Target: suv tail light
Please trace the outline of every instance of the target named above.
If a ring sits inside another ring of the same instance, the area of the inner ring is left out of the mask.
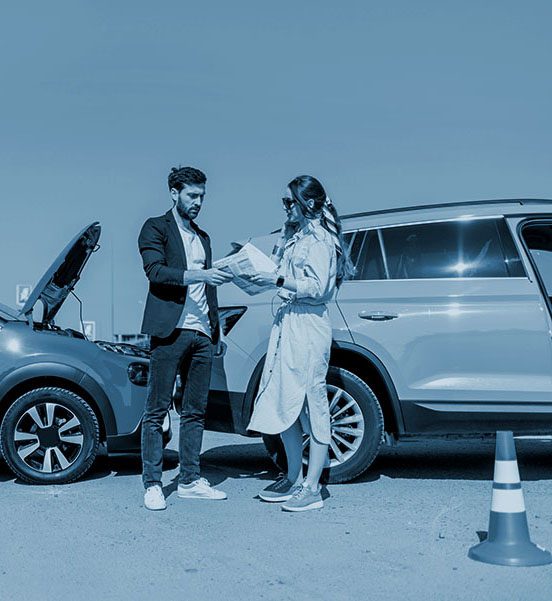
[[[223,334],[227,336],[232,329],[242,316],[243,316],[247,309],[247,307],[243,306],[239,306],[235,307],[224,307],[219,309],[220,326]]]

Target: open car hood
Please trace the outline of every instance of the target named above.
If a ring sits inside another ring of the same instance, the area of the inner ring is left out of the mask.
[[[13,320],[18,320],[21,318],[20,317],[17,310],[2,303],[0,303],[0,312],[3,316]]]
[[[71,240],[45,273],[33,290],[19,314],[26,317],[30,321],[32,317],[33,308],[39,299],[42,303],[44,309],[42,319],[42,323],[51,323],[65,300],[74,288],[91,253],[96,249],[101,230],[99,222],[95,222],[85,228]]]

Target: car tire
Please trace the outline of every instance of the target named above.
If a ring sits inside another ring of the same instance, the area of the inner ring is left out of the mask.
[[[376,457],[383,441],[384,429],[383,413],[378,399],[366,382],[354,374],[342,368],[330,367],[327,378],[329,400],[331,405],[333,395],[341,391],[340,399],[331,410],[332,430],[332,444],[330,450],[331,468],[325,470],[321,481],[331,483],[339,483],[351,481],[367,470]],[[262,438],[268,454],[279,469],[285,473],[287,467],[284,447],[279,435],[265,435]],[[343,419],[344,414],[348,420],[358,420],[356,427],[346,428],[352,432],[351,436],[340,431],[336,433],[345,443],[336,438],[335,422]],[[347,450],[340,460],[335,450],[336,446],[339,453],[341,448]],[[342,410],[348,403],[353,403],[349,409]],[[308,453],[304,454],[304,463],[308,462]],[[346,443],[355,446],[354,450],[347,447]]]
[[[43,387],[29,391],[17,399],[6,412],[0,428],[0,448],[8,465],[17,477],[27,482],[35,484],[59,484],[72,482],[83,476],[94,462],[99,446],[99,427],[97,417],[88,403],[78,395],[66,389],[54,387]]]

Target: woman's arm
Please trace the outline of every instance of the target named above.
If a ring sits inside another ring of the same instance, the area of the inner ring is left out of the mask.
[[[324,240],[316,240],[309,248],[303,267],[302,274],[295,282],[297,299],[306,298],[319,299],[323,297],[327,289],[329,284],[332,254],[332,249]]]
[[[307,298],[318,299],[323,296],[329,284],[332,255],[332,250],[328,244],[320,239],[312,243],[309,249],[302,268],[302,274],[296,279],[290,276],[285,277],[282,288],[296,294],[296,298]],[[249,278],[253,282],[260,285],[269,285],[276,287],[278,276],[277,272],[272,273],[268,272],[260,272]]]
[[[248,276],[249,280],[259,285],[264,286],[269,286],[277,287],[277,282],[278,276],[277,272],[259,272],[252,276]],[[294,293],[297,291],[297,287],[296,280],[291,277],[285,277],[283,286],[281,287]]]

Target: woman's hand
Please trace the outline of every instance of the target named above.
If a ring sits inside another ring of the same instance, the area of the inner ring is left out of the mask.
[[[282,229],[282,233],[286,241],[288,240],[296,233],[297,229],[297,224],[294,222],[289,221],[289,218],[284,224],[283,228]]]
[[[247,278],[252,282],[260,286],[266,286],[270,285],[272,286],[276,286],[277,277],[276,272],[259,272],[252,275],[248,275]]]

